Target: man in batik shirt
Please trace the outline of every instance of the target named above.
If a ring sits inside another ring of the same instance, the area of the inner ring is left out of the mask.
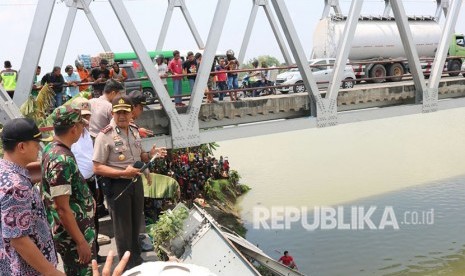
[[[48,220],[51,226],[55,245],[63,260],[66,275],[92,275],[91,263],[92,253],[94,249],[95,232],[94,225],[94,200],[84,178],[80,172],[74,156],[69,148],[81,137],[86,121],[82,118],[80,109],[71,106],[61,106],[52,113],[53,124],[55,133],[54,141],[44,148],[42,160],[42,181]]]
[[[39,143],[42,138],[42,135],[34,122],[29,119],[20,118],[12,120],[5,124],[1,136],[4,153],[4,158],[0,160],[0,228],[2,236],[0,240],[0,275],[26,276],[31,275],[65,275],[56,269],[57,263],[57,256],[39,190],[32,185],[30,175],[25,165],[38,160],[37,159],[40,148]]]

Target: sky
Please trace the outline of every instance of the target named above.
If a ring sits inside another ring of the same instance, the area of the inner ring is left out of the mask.
[[[20,68],[38,0],[0,0],[0,23],[2,27],[3,35],[0,44],[0,67],[4,60],[11,60],[14,69]],[[123,0],[126,7],[147,49],[151,50],[155,48],[168,4],[168,0]],[[307,57],[311,55],[313,31],[322,14],[324,6],[324,0],[285,0]],[[229,49],[239,52],[252,6],[254,0],[232,0],[219,45],[218,50],[224,52]],[[96,36],[83,11],[78,11],[66,54],[64,64],[73,64],[78,54],[86,54],[95,55],[103,50]],[[124,52],[132,50],[110,5],[107,0],[94,0],[90,7],[97,21],[113,52]],[[282,61],[284,60],[263,9],[260,8],[246,54],[246,61],[260,55],[273,55]],[[39,64],[43,67],[42,73],[51,71],[62,32],[68,9],[63,2],[56,0],[55,6]],[[197,50],[197,45],[179,8],[175,9],[165,43],[164,49]],[[204,42],[206,41],[218,0],[184,0],[187,6],[199,32]],[[407,15],[434,15],[436,10],[436,0],[403,0]],[[362,15],[379,15],[383,13],[384,7],[384,0],[365,0],[362,9]],[[465,29],[465,16],[459,16],[456,31],[463,33]],[[351,1],[347,0],[340,0],[341,8],[344,14],[348,13]]]

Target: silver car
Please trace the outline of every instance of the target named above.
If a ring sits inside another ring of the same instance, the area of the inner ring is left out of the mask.
[[[333,75],[333,66],[335,62],[335,58],[327,58],[325,59],[318,59],[310,60],[309,63],[310,64],[313,76],[319,88],[323,88],[328,87],[328,84],[331,79]],[[298,68],[294,68],[278,75],[276,81],[276,85],[290,85],[290,87],[283,87],[278,89],[281,93],[286,94],[290,91],[297,93],[304,92],[306,89],[303,82],[300,72]],[[354,88],[356,78],[352,66],[346,65],[344,72],[343,79],[344,81],[340,84],[344,88]]]

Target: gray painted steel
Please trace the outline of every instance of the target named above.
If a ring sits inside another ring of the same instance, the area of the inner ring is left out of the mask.
[[[62,67],[68,44],[74,24],[77,12],[77,3],[73,1],[73,4],[69,9],[60,41],[57,51],[56,57],[54,62],[54,66],[57,66]]]
[[[54,1],[46,0],[39,0],[35,14],[22,62],[18,78],[18,80],[13,101],[18,107],[27,100],[31,90],[34,78],[42,51],[48,28],[53,11],[55,3]]]
[[[342,14],[342,11],[339,4],[339,0],[325,0],[325,6],[322,14],[321,19],[326,18],[330,13],[332,8],[334,10],[335,14]]]
[[[164,43],[167,35],[173,12],[176,7],[180,8],[187,23],[190,30],[193,35],[199,49],[204,49],[205,46],[190,14],[184,0],[168,0],[168,5],[162,27],[156,47],[156,50],[163,50]]]
[[[391,0],[391,5],[395,20],[398,27],[402,42],[404,46],[409,65],[410,70],[415,84],[416,89],[416,93],[415,98],[418,104],[422,102],[424,93],[426,92],[426,85],[419,58],[415,45],[414,45],[412,36],[408,21],[403,5],[400,0]]]
[[[109,0],[116,15],[123,29],[156,91],[169,119],[170,138],[163,137],[162,140],[174,147],[183,147],[194,146],[207,141],[225,138],[224,134],[228,134],[231,138],[237,136],[230,134],[230,129],[201,132],[198,118],[203,94],[203,89],[206,85],[213,57],[216,51],[231,0],[219,0],[208,38],[204,56],[187,113],[179,113],[175,108],[168,94],[155,70],[139,35],[126,9],[121,0]],[[346,34],[339,47],[339,53],[336,71],[326,97],[321,96],[307,63],[307,59],[284,0],[271,0],[272,4],[293,56],[301,72],[309,97],[311,117],[307,120],[308,127],[313,127],[315,119],[319,128],[338,124],[337,102],[341,69],[347,54],[363,1],[357,0],[352,2],[351,9],[347,19]],[[417,105],[423,102],[423,112],[430,112],[442,107],[437,105],[438,75],[443,62],[447,38],[442,40],[435,63],[431,82],[427,88],[421,69],[418,56],[412,41],[412,36],[401,0],[390,0],[390,4],[407,54],[415,85],[415,97]],[[14,103],[18,106],[25,102],[30,92],[36,69],[41,54],[55,2],[47,0],[39,0],[34,18],[18,80]],[[180,7],[200,48],[204,48],[183,0],[170,0],[157,49],[162,47],[174,7]],[[90,0],[66,0],[68,7],[83,9],[105,50],[110,49],[89,8]],[[271,7],[267,0],[254,0],[254,10],[263,5],[282,50],[286,49],[284,41],[279,41],[279,32],[277,24],[273,23]],[[450,14],[446,19],[446,29],[449,33],[455,26],[461,5],[460,1],[454,1]],[[71,31],[74,11],[70,10],[60,45],[67,45]],[[332,8],[338,15],[342,13],[338,0],[326,0],[323,15],[328,15]],[[449,1],[437,0],[438,8],[446,13],[449,8]],[[256,134],[269,132],[258,125],[254,125],[249,128],[258,130],[249,132]],[[250,34],[256,13],[253,9],[246,34]],[[59,51],[55,63],[59,64],[66,50],[62,47]],[[272,130],[276,132],[289,130],[295,127],[283,127]],[[2,106],[8,106],[7,99],[2,99]],[[303,121],[292,119],[298,126]],[[245,38],[243,46],[247,44]]]
[[[171,241],[169,250],[176,255],[181,261],[194,264],[208,268],[212,272],[218,275],[234,276],[239,275],[260,275],[253,266],[229,240],[220,229],[217,224],[210,215],[203,210],[195,206],[190,210],[189,216],[184,222],[183,231],[179,237],[172,240]],[[175,208],[186,208],[179,205]]]
[[[0,87],[0,124],[4,124],[10,120],[14,118],[18,118],[23,117],[20,112],[18,106],[13,103],[13,101],[1,84]]]
[[[112,50],[111,49],[102,32],[89,7],[91,0],[74,0],[76,1],[80,1],[80,3],[88,19],[88,20],[92,27],[95,33],[105,52],[109,52]]]
[[[288,65],[292,64],[292,60],[286,45],[284,39],[278,26],[272,11],[268,0],[253,0],[253,4],[249,18],[246,30],[244,35],[243,40],[238,57],[239,64],[243,64],[246,51],[247,50],[251,35],[256,18],[259,7],[263,7],[268,20],[271,26],[272,30],[285,61]]]

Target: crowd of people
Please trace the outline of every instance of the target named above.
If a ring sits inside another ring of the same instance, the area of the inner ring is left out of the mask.
[[[76,60],[75,66],[67,65],[62,74],[62,67],[54,66],[51,72],[44,74],[40,81],[41,67],[37,67],[31,94],[36,97],[39,90],[47,83],[53,90],[55,94],[54,107],[58,107],[81,92],[86,91],[91,92],[93,97],[97,98],[101,96],[107,80],[112,79],[124,84],[128,78],[128,74],[124,68],[120,68],[120,64],[113,62],[109,67],[109,60],[102,58],[99,63],[99,67],[85,69],[83,60]],[[187,52],[186,60],[183,61],[179,51],[175,49],[172,60],[167,61],[163,55],[159,55],[154,58],[154,65],[166,89],[168,89],[166,77],[172,78],[175,107],[181,107],[186,106],[182,101],[182,80],[187,78],[192,93],[198,70],[202,61],[202,53]],[[239,89],[238,73],[234,71],[239,69],[239,62],[236,57],[233,50],[228,50],[225,57],[216,58],[211,68],[211,72],[205,89],[206,103],[215,103],[214,97],[217,93],[218,100],[222,101],[227,93],[231,101],[241,100],[237,91],[229,91]],[[261,92],[259,88],[269,84],[269,71],[261,69],[268,67],[263,63],[259,66],[258,60],[253,60],[253,70],[247,76],[247,88],[258,88],[252,92],[243,94],[248,95],[259,96]],[[19,72],[13,69],[10,61],[4,61],[4,70],[0,71],[0,82],[11,97],[13,97]]]
[[[122,259],[126,251],[132,252],[125,269],[129,269],[142,263],[139,234],[144,231],[143,214],[143,194],[140,169],[136,165],[142,162],[146,162],[155,155],[165,158],[167,149],[154,147],[147,152],[142,149],[140,131],[134,121],[144,102],[143,95],[139,92],[126,96],[122,84],[115,80],[107,80],[102,91],[103,95],[90,101],[78,96],[71,105],[62,105],[55,109],[51,115],[53,123],[54,135],[42,152],[42,158],[38,163],[39,142],[44,138],[34,122],[29,119],[13,119],[4,125],[1,137],[4,153],[4,159],[0,160],[1,174],[0,184],[1,222],[2,238],[0,242],[0,270],[9,275],[64,275],[56,269],[58,252],[61,256],[66,275],[92,275],[91,259],[101,262],[105,261],[105,257],[99,256],[97,239],[99,227],[98,214],[95,207],[104,202],[100,199],[105,195],[111,216],[119,258]],[[30,162],[35,162],[35,169],[40,172],[40,176],[33,181],[29,172],[35,170]],[[38,180],[41,184],[41,191],[37,190],[33,184]]]
[[[141,174],[140,168],[156,155],[160,158],[152,164],[150,171],[170,176],[180,184],[182,199],[192,200],[201,194],[207,179],[229,178],[229,162],[227,157],[217,159],[200,148],[172,151],[168,157],[166,149],[154,146],[147,152],[142,147],[141,138],[151,132],[136,124],[146,102],[145,96],[138,90],[126,96],[124,84],[128,74],[114,62],[111,70],[107,69],[108,61],[102,58],[100,65],[89,72],[78,59],[75,64],[76,68],[70,65],[66,66],[64,76],[58,66],[38,80],[42,68],[37,68],[33,89],[37,90],[47,83],[55,92],[55,108],[51,115],[54,137],[44,137],[33,120],[21,118],[12,120],[5,124],[1,135],[4,157],[0,162],[0,224],[2,235],[0,242],[0,271],[12,275],[65,275],[56,269],[58,261],[57,252],[61,257],[66,275],[92,275],[92,259],[101,264],[107,259],[99,254],[99,218],[106,213],[105,204],[110,212],[119,260],[125,259],[125,270],[142,264],[140,234],[145,232],[145,223],[156,221],[159,214],[159,206],[150,199],[144,199]],[[176,93],[177,74],[195,74],[201,61],[201,54],[188,53],[188,60],[182,65],[179,60],[179,51],[174,51],[174,57],[168,65],[163,64],[163,57],[155,58],[157,71],[164,77],[169,73],[173,74],[173,81]],[[221,91],[237,87],[237,73],[226,71],[237,69],[239,64],[231,50],[225,59],[220,59],[214,70],[222,72],[217,78],[217,84]],[[0,72],[0,82],[13,98],[18,73],[13,70],[10,61],[5,61],[5,70]],[[91,82],[93,98],[89,100],[77,94],[90,88],[86,82]],[[38,160],[41,140],[48,142]],[[191,85],[192,90],[196,75],[188,75]],[[72,104],[62,105],[64,101],[74,98]],[[230,93],[231,100],[238,100],[237,95]],[[175,98],[176,105],[181,106],[180,98]],[[125,252],[130,252],[130,257],[125,258]],[[220,101],[225,96],[220,93]],[[212,79],[210,75],[209,90]]]

